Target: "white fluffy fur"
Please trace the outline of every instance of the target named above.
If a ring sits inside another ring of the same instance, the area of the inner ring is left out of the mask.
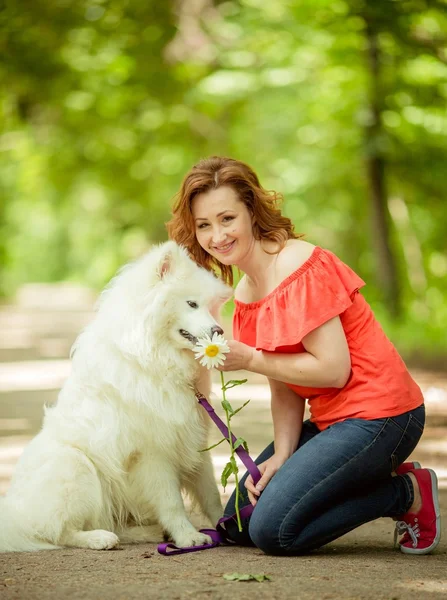
[[[168,241],[123,269],[102,294],[95,319],[78,338],[73,349],[72,371],[61,392],[56,406],[46,409],[42,430],[28,445],[19,461],[8,494],[0,500],[0,551],[27,551],[67,546],[109,550],[121,542],[161,542],[165,531],[178,546],[200,545],[210,538],[198,532],[187,518],[181,494],[182,489],[189,493],[214,525],[223,512],[209,452],[198,452],[207,446],[208,417],[195,399],[194,387],[208,395],[210,390],[209,375],[194,358],[193,345],[178,332],[182,328],[197,337],[211,332],[219,306],[232,295],[230,288],[191,260],[183,249]],[[199,308],[192,308],[187,301],[197,302]]]

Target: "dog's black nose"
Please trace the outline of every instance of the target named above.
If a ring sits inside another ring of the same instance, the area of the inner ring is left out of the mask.
[[[223,329],[220,326],[216,325],[211,328],[211,335],[212,337],[214,333],[217,333],[219,335],[223,335],[224,333]]]

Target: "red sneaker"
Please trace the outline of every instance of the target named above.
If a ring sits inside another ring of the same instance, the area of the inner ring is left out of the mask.
[[[405,462],[400,465],[399,466],[395,471],[397,475],[401,475],[405,474],[410,471],[417,469],[421,469],[422,468],[420,463],[416,461],[412,461],[414,462]]]
[[[430,469],[417,469],[413,474],[418,483],[422,501],[422,506],[418,513],[407,512],[396,524],[395,542],[399,534],[405,534],[400,543],[400,548],[403,553],[414,554],[426,554],[434,550],[440,541],[441,533],[441,522],[438,495],[438,484],[436,475],[434,471]]]

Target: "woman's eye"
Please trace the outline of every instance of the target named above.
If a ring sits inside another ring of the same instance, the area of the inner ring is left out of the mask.
[[[223,219],[223,221],[230,221],[234,219],[236,217],[230,216],[225,216]]]
[[[198,225],[198,229],[202,229],[206,227],[207,227],[208,224],[204,223],[202,223]]]
[[[191,308],[196,309],[198,308],[198,304],[194,301],[187,301],[188,304]]]

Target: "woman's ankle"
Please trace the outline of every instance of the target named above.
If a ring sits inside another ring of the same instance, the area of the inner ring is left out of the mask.
[[[407,473],[411,480],[413,485],[413,490],[414,496],[413,503],[408,511],[414,514],[418,513],[422,507],[422,501],[418,482],[414,474],[410,472],[411,473]]]

